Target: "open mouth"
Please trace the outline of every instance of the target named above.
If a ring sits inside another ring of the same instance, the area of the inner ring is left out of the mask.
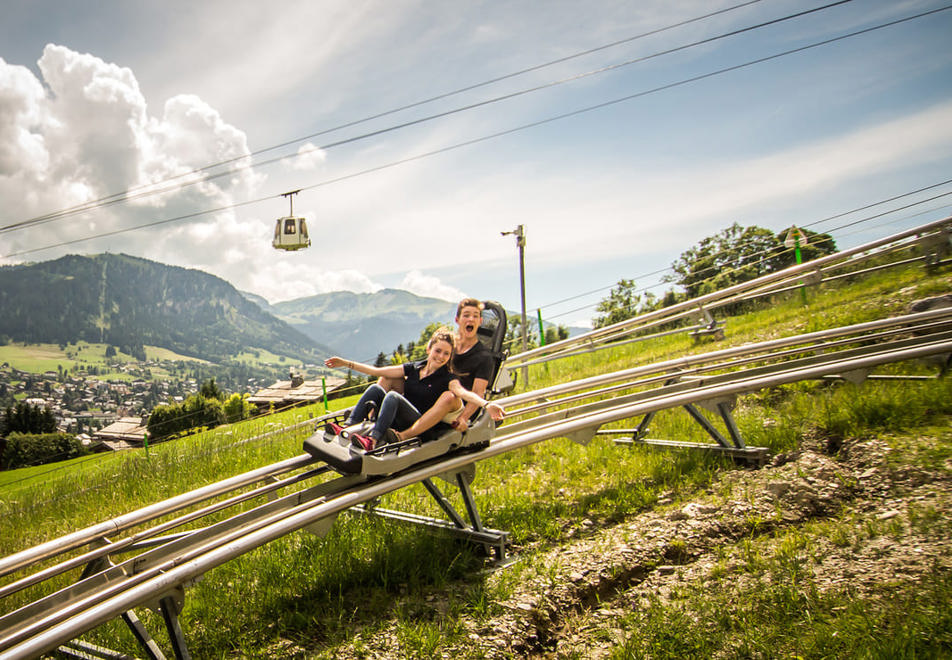
[[[465,327],[468,333],[469,332],[473,332],[475,329],[475,325],[473,324],[467,324]]]

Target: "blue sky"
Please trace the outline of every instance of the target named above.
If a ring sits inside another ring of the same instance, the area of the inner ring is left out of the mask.
[[[839,231],[840,225],[951,190],[950,184],[826,224],[825,218],[950,179],[952,158],[952,9],[717,75],[708,74],[945,6],[934,0],[854,0],[802,17],[721,39],[714,37],[830,3],[763,0],[639,39],[635,36],[744,3],[737,1],[427,2],[405,0],[257,2],[238,0],[179,3],[135,1],[85,3],[0,0],[0,226],[5,227],[183,173],[193,185],[0,233],[0,264],[47,260],[69,253],[122,252],[210,272],[274,302],[339,289],[366,291],[395,286],[452,300],[464,294],[499,300],[512,310],[520,305],[515,241],[499,232],[525,225],[527,305],[555,322],[579,326],[592,317],[594,304],[622,277],[659,287],[660,275],[684,250],[735,222],[780,230],[793,224],[830,232],[844,248],[952,213],[946,197]],[[275,218],[287,212],[281,192],[300,188],[294,211],[307,217],[314,244],[310,249],[288,254],[269,247]],[[398,108],[622,40],[621,44],[394,113]],[[284,145],[241,161],[252,166],[214,180],[200,181],[190,170]],[[630,96],[634,98],[489,139],[493,135]],[[453,110],[536,87],[541,89],[458,113]],[[616,65],[675,49],[681,50],[622,67]],[[608,66],[617,68],[552,85]],[[377,119],[331,130],[379,114]]]

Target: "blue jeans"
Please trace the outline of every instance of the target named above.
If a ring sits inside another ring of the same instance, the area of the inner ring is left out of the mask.
[[[383,437],[387,429],[393,426],[400,430],[410,427],[422,414],[403,395],[392,391],[388,392],[378,385],[374,384],[367,388],[352,411],[347,424],[353,425],[365,420],[371,408],[371,403],[376,405],[378,412],[374,426],[369,435],[378,440]]]

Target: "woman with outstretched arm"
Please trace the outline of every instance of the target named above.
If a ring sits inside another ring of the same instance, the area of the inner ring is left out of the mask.
[[[387,391],[377,383],[367,388],[353,409],[345,426],[351,426],[367,419],[370,411],[376,408],[378,412],[373,428],[367,435],[351,433],[350,438],[368,452],[383,442],[390,442],[400,439],[396,431],[409,428],[421,415],[435,404],[442,394],[450,389],[451,383],[459,378],[450,371],[449,366],[455,350],[454,334],[447,328],[442,328],[433,333],[427,345],[427,358],[422,361],[382,367],[376,367],[335,356],[327,359],[324,364],[331,368],[345,367],[370,376],[404,379],[403,393]],[[485,407],[495,420],[501,419],[504,415],[502,408],[465,389],[454,387],[453,391],[459,391],[462,399],[477,406]],[[336,435],[345,429],[339,425],[330,422],[326,430]]]

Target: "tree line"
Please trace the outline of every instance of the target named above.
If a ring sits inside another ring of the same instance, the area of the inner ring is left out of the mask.
[[[663,281],[677,285],[682,291],[670,288],[660,298],[648,291],[638,291],[635,280],[622,278],[596,306],[597,316],[592,320],[595,328],[605,327],[632,317],[713,292],[787,268],[796,264],[795,252],[784,244],[788,229],[777,233],[758,226],[743,227],[735,223],[718,233],[706,238],[682,253],[672,265],[673,274],[666,276]],[[800,249],[802,261],[808,261],[837,251],[834,239],[828,234],[817,233],[807,229],[799,229],[807,238],[807,244]]]
[[[87,452],[80,441],[70,434],[57,432],[57,422],[49,406],[42,407],[18,401],[14,406],[7,406],[0,417],[0,469],[12,469],[32,465],[38,465],[79,456]]]
[[[255,409],[247,400],[247,396],[239,393],[228,395],[219,389],[213,377],[202,384],[199,392],[188,397],[181,403],[169,403],[156,406],[149,415],[147,427],[149,441],[160,441],[201,428],[212,428],[227,423],[234,423],[251,417]]]
[[[89,452],[73,434],[57,432],[57,422],[49,406],[42,407],[21,402],[13,406],[7,406],[0,416],[0,469],[10,469],[59,461],[77,457]],[[146,427],[149,441],[157,442],[188,433],[200,428],[213,428],[222,424],[237,422],[252,416],[255,410],[247,400],[247,395],[238,393],[229,395],[221,391],[213,378],[202,384],[199,392],[186,398],[182,403],[169,403],[156,406],[149,416]]]
[[[670,288],[660,297],[648,291],[640,291],[633,279],[620,279],[607,296],[597,303],[592,327],[601,328],[647,312],[662,308],[790,267],[796,263],[795,251],[784,244],[788,229],[776,233],[756,225],[745,227],[735,223],[715,234],[705,238],[681,254],[672,265],[673,273],[662,280],[680,288]],[[401,344],[389,353],[379,352],[374,363],[376,367],[424,358],[427,339],[441,323],[430,323],[421,333],[417,340]],[[837,252],[834,239],[828,234],[801,229],[807,240],[800,250],[802,262]],[[520,315],[510,315],[505,344],[513,354],[522,351],[522,323]],[[544,344],[550,344],[568,337],[569,329],[562,325],[549,325],[544,332]],[[527,318],[527,350],[539,347],[539,336],[535,319]]]

